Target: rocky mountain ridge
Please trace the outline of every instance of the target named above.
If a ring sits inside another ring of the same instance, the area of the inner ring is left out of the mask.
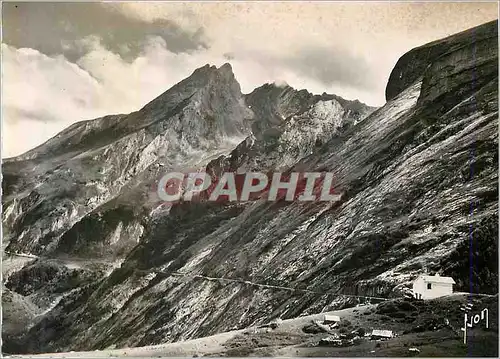
[[[265,85],[244,96],[227,66],[220,69],[205,66],[136,113],[105,120],[118,124],[106,127],[125,135],[109,143],[107,137],[95,147],[65,147],[67,142],[54,140],[26,155],[4,164],[4,227],[10,238],[8,252],[27,252],[61,260],[86,259],[89,264],[67,273],[66,266],[42,258],[8,277],[7,289],[43,306],[39,299],[44,296],[58,300],[24,330],[8,333],[5,342],[10,352],[43,352],[141,346],[194,338],[263,323],[275,318],[290,318],[354,305],[360,301],[344,295],[398,296],[398,289],[424,270],[436,271],[455,277],[458,289],[487,292],[498,285],[495,260],[498,232],[498,133],[498,44],[497,21],[424,46],[437,56],[414,50],[400,59],[387,86],[388,104],[376,110],[329,95],[315,95],[285,87]],[[179,203],[164,211],[154,196],[154,183],[164,171],[194,168],[216,173],[227,171],[333,171],[337,188],[343,193],[342,200],[334,203],[312,202],[256,201],[244,203]],[[240,282],[225,282],[194,279],[196,274],[212,278],[233,278],[289,288],[310,289],[312,293],[257,287]],[[59,178],[55,167],[78,175]],[[116,263],[114,267],[92,263],[95,258]],[[65,131],[73,136],[83,124]],[[408,60],[414,65],[399,75]],[[101,165],[105,177],[96,178]],[[56,213],[63,202],[68,209]],[[474,239],[474,251],[470,252],[470,238]],[[470,40],[484,33],[481,41]],[[90,272],[96,280],[87,281]]]
[[[267,121],[269,112],[274,114],[274,108],[265,108],[255,116],[246,103],[253,103],[252,98],[262,90],[257,88],[251,95],[243,96],[232,72],[230,65],[226,64],[218,68],[207,65],[198,69],[187,79],[174,86],[137,112],[127,115],[108,116],[75,124],[40,146],[18,157],[5,161],[3,180],[6,232],[14,238],[9,245],[9,250],[37,254],[53,251],[57,241],[81,218],[100,206],[121,197],[122,192],[150,192],[158,173],[181,168],[198,167],[215,155],[228,152],[251,133],[250,126]],[[287,116],[306,109],[321,100],[304,90],[296,91],[291,88],[281,89],[273,85],[268,85],[277,91],[276,104],[286,110]],[[330,114],[325,123],[329,123],[336,119],[337,123],[323,136],[327,136],[339,126],[343,117],[359,119],[374,109],[364,105],[354,111],[342,113],[343,108],[338,104],[338,110]],[[296,103],[286,97],[305,95],[310,100],[300,109]],[[135,229],[133,235],[137,237],[138,233]],[[56,200],[48,201],[52,197]]]

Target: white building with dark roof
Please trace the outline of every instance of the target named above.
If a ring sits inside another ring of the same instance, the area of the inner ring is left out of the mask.
[[[434,276],[424,275],[419,276],[413,283],[413,291],[415,298],[420,299],[431,299],[452,294],[453,292],[453,285],[457,283],[450,277],[443,277],[438,274]]]

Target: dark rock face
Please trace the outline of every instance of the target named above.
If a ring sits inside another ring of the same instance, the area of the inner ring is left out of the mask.
[[[399,59],[391,73],[389,79],[386,89],[386,97],[387,101],[392,100],[405,89],[422,77],[429,66],[433,66],[432,73],[441,72],[437,77],[426,76],[433,81],[439,81],[439,78],[446,76],[446,72],[450,70],[455,71],[459,70],[463,66],[460,62],[459,56],[463,55],[461,60],[466,60],[473,68],[481,64],[477,62],[481,55],[474,55],[474,51],[491,52],[498,51],[498,21],[493,21],[488,23],[446,38],[432,42],[414,49],[405,54]],[[449,67],[446,67],[447,60]],[[424,94],[426,89],[424,84]],[[450,56],[454,57],[452,60]]]
[[[415,59],[415,63],[402,78],[388,81],[392,100],[376,111],[357,102],[348,102],[332,95],[315,96],[303,91],[266,85],[242,97],[228,68],[220,69],[204,67],[145,107],[144,117],[129,118],[126,127],[148,122],[147,133],[127,152],[111,143],[104,173],[118,171],[122,177],[109,177],[104,187],[121,180],[124,184],[100,199],[95,207],[81,210],[66,227],[40,221],[46,205],[48,191],[18,177],[28,158],[10,162],[6,222],[12,241],[9,250],[71,257],[119,260],[119,266],[65,293],[60,302],[26,331],[9,337],[6,347],[12,352],[37,352],[102,349],[112,345],[122,347],[164,343],[209,335],[234,328],[266,323],[275,318],[287,318],[356,305],[360,300],[342,294],[387,297],[426,269],[455,277],[457,290],[469,291],[469,282],[475,283],[474,291],[488,293],[497,289],[498,278],[493,254],[497,254],[498,202],[498,82],[497,53],[487,35],[484,41],[471,41],[479,34],[490,34],[491,23],[426,46],[441,55],[420,60],[418,48],[401,58],[393,72],[402,70],[402,59]],[[334,172],[336,190],[343,195],[339,202],[193,202],[179,203],[164,211],[150,196],[150,187],[164,171],[194,167],[217,173],[241,169],[265,171],[284,170]],[[229,123],[228,112],[243,126],[253,117],[253,131],[244,134],[238,144],[222,152],[222,133],[245,133]],[[188,153],[176,159],[154,152],[161,149],[152,142],[182,152],[183,146],[171,147],[185,138],[192,148],[203,149],[204,154],[194,160]],[[59,230],[50,248],[41,246],[45,225]],[[40,280],[31,285],[16,279],[9,289],[26,293],[40,287]],[[50,198],[89,200],[89,194],[61,195],[61,187]],[[134,172],[124,172],[121,161],[146,164]],[[44,267],[43,284],[60,272]],[[29,268],[11,278],[33,278],[33,270]],[[218,134],[221,140],[205,145],[207,134]],[[215,128],[204,127],[212,118]],[[183,125],[192,130],[193,136],[188,135]],[[96,168],[88,165],[82,173]]]

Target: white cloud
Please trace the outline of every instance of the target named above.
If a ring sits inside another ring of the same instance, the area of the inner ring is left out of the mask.
[[[98,116],[103,113],[103,109],[95,105],[99,102],[98,93],[99,84],[84,71],[74,64],[69,63],[62,57],[50,58],[32,49],[18,49],[2,44],[2,157],[11,156],[25,151],[45,140],[67,125],[78,119],[90,118]]]

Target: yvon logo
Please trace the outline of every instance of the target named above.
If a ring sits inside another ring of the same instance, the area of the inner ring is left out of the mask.
[[[250,172],[239,174],[231,172],[225,172],[220,177],[203,172],[184,173],[178,172],[172,172],[165,175],[158,181],[157,194],[162,201],[170,203],[181,201],[205,200],[210,201],[247,201],[259,199],[265,199],[269,201],[283,200],[288,201],[338,201],[341,195],[333,191],[332,184],[334,177],[332,173],[324,172],[310,172],[270,173]]]

